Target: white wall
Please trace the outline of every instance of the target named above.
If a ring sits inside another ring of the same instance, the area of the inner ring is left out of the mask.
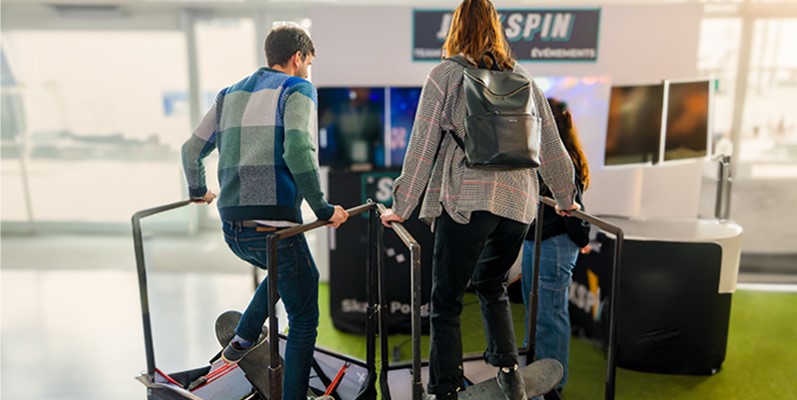
[[[664,78],[693,77],[697,74],[698,40],[702,6],[691,4],[672,5],[614,5],[602,7],[601,13],[598,62],[543,62],[523,63],[533,74],[542,76],[587,75],[610,75],[616,84],[658,82]],[[313,22],[312,32],[318,55],[313,68],[313,80],[318,86],[373,85],[420,85],[435,62],[412,62],[412,7],[365,7],[319,6],[310,10],[309,15]]]
[[[523,64],[536,76],[584,76],[609,75],[613,84],[658,83],[665,78],[685,78],[697,76],[698,43],[702,6],[698,4],[647,5],[610,5],[601,8],[598,62],[536,62]],[[319,86],[338,86],[359,85],[364,86],[407,85],[420,86],[435,62],[412,62],[413,9],[409,7],[361,7],[319,6],[310,10],[309,15],[313,22],[312,34],[318,52],[313,68],[313,80]],[[588,209],[593,213],[648,218],[681,218],[686,214],[697,215],[698,200],[694,185],[699,182],[699,174],[688,168],[669,168],[652,172],[649,167],[602,169],[604,138],[582,138],[590,160],[601,160],[592,164],[593,184],[585,197]],[[687,182],[688,194],[669,201],[658,201],[661,189],[671,182]],[[605,135],[605,127],[596,131]]]

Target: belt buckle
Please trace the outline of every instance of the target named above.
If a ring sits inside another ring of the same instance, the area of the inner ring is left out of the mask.
[[[275,227],[260,225],[259,225],[255,227],[256,232],[273,232],[277,230],[277,228]]]

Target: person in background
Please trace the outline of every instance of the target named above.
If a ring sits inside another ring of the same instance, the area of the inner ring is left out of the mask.
[[[220,186],[218,205],[225,240],[233,253],[243,260],[263,269],[267,266],[267,239],[276,231],[302,223],[301,204],[304,198],[317,217],[336,228],[347,220],[348,214],[341,206],[328,204],[320,188],[316,150],[317,95],[315,87],[306,79],[315,54],[313,42],[302,28],[291,24],[272,29],[265,40],[265,52],[269,67],[260,68],[248,77],[222,90],[213,105],[182,149],[182,160],[191,198],[210,204],[217,196],[206,188],[203,159],[214,150],[219,150],[218,174]],[[303,235],[297,235],[278,242],[278,292],[287,312],[289,324],[284,367],[283,400],[306,400],[319,319],[318,302],[318,271]],[[268,315],[268,277],[261,282],[235,330],[235,336],[222,352],[223,361],[235,364],[264,342],[263,325]]]
[[[526,400],[524,382],[518,368],[518,354],[508,297],[504,285],[508,271],[518,257],[529,225],[536,215],[538,188],[537,170],[531,168],[507,170],[470,168],[466,166],[464,152],[445,131],[453,131],[460,139],[464,138],[466,109],[463,82],[464,66],[453,60],[445,60],[431,70],[423,87],[401,175],[393,186],[393,207],[382,215],[383,224],[402,222],[410,216],[423,197],[419,218],[431,224],[434,234],[431,304],[431,347],[428,391],[439,400],[457,399],[459,391],[464,389],[462,342],[460,320],[466,286],[470,280],[479,298],[487,343],[485,361],[498,368],[497,381],[509,400]],[[443,50],[444,55],[475,65],[488,51],[492,52],[501,69],[513,70],[526,76],[532,85],[531,95],[542,120],[540,174],[553,190],[560,210],[576,209],[572,164],[559,138],[554,120],[543,92],[526,70],[513,59],[496,10],[489,0],[465,0],[456,8]],[[488,68],[493,63],[485,58]]]
[[[535,350],[537,358],[552,358],[557,360],[564,366],[564,375],[556,390],[561,393],[567,382],[570,335],[570,325],[568,305],[568,290],[572,280],[572,272],[580,249],[588,250],[590,225],[576,218],[559,215],[552,207],[546,207],[544,211],[540,257],[540,268],[538,292],[539,297],[536,331],[536,345]],[[589,167],[573,122],[572,116],[565,103],[554,99],[548,99],[561,140],[574,166],[575,172],[575,184],[578,190],[576,201],[583,210],[581,195],[589,186]],[[524,304],[528,315],[529,297],[532,284],[534,252],[534,239],[536,223],[530,226],[523,246],[522,263],[522,287]],[[540,196],[551,196],[551,190],[544,183],[540,189]],[[558,398],[551,394],[545,398]],[[528,338],[528,331],[524,337]]]

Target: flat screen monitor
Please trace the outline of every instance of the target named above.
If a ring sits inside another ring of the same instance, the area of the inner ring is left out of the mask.
[[[649,85],[619,86],[612,87],[610,95],[606,137],[604,165],[609,166],[632,164],[650,164],[658,162],[659,158],[662,126],[663,106],[663,84]]]
[[[319,164],[339,168],[350,167],[354,165],[368,165],[374,167],[385,167],[384,139],[385,125],[385,87],[338,87],[336,88],[318,88],[319,159]]]
[[[403,163],[404,157],[412,131],[421,91],[421,87],[391,87],[389,93],[389,114],[390,128],[388,134],[387,141],[388,167],[400,167]]]
[[[666,105],[665,121],[662,138],[662,161],[667,161],[705,157],[709,155],[711,89],[712,85],[711,80],[678,81],[668,80],[664,82],[664,89]]]

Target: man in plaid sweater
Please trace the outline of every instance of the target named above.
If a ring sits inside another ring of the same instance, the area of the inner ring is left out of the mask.
[[[315,87],[306,79],[315,53],[312,41],[304,30],[297,26],[289,25],[273,29],[266,38],[265,50],[269,68],[261,68],[248,77],[222,90],[218,95],[214,104],[182,148],[182,160],[191,198],[210,204],[217,196],[206,188],[203,159],[215,149],[219,151],[218,177],[220,184],[218,207],[222,221],[225,240],[233,252],[244,261],[265,269],[267,256],[267,238],[278,230],[302,223],[301,202],[305,199],[317,217],[336,228],[347,220],[348,215],[342,207],[328,204],[320,187],[316,152],[317,128],[317,95]],[[285,354],[283,399],[305,399],[318,325],[318,273],[304,236],[299,235],[278,241],[278,291],[287,311],[290,327]],[[236,363],[265,340],[261,331],[268,313],[268,287],[267,278],[261,282],[235,330],[236,335],[223,351],[222,358],[229,363]]]

